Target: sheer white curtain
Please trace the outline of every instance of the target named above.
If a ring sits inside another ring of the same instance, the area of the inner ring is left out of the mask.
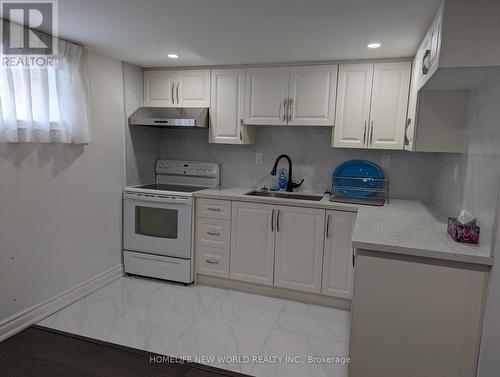
[[[0,66],[0,142],[9,142],[16,143],[25,142],[88,144],[90,140],[90,134],[88,104],[87,56],[86,51],[82,46],[58,39],[58,62],[56,67],[39,68],[13,67]]]

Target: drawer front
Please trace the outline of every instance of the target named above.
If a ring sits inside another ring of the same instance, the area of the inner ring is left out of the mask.
[[[203,246],[227,249],[230,247],[230,222],[226,220],[222,220],[199,217],[198,216],[196,226],[196,243]]]
[[[222,200],[202,199],[197,199],[196,202],[197,212],[197,216],[202,217],[218,219],[229,220],[231,215],[231,201]]]
[[[185,283],[189,283],[193,282],[192,269],[191,260],[187,260],[183,259],[135,252],[125,250],[123,253],[124,259],[124,270],[126,273],[163,279]]]
[[[213,276],[216,276],[228,278],[229,276],[229,249],[222,249],[212,248],[200,245],[197,245],[195,258],[196,258],[197,273]]]

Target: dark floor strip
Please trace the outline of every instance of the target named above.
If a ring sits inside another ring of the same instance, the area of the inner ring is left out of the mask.
[[[246,375],[198,364],[182,362],[151,362],[151,359],[160,355],[81,336],[41,327],[33,326],[10,338],[0,343],[0,377],[85,377],[89,376],[110,377],[203,377],[228,376],[234,377]]]

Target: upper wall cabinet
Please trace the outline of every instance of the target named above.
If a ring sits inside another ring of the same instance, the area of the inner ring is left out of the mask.
[[[173,107],[175,100],[175,71],[144,71],[144,106],[149,107]]]
[[[211,143],[234,144],[249,144],[254,142],[254,129],[243,124],[244,110],[245,80],[245,69],[215,69],[211,71],[211,98],[209,140]]]
[[[406,118],[409,91],[411,62],[399,62],[397,63],[382,63],[374,65],[374,70],[372,96],[370,116],[370,136],[368,141],[370,148],[377,149],[403,149],[404,134]]]
[[[418,58],[418,63],[415,65],[416,71],[413,77],[415,81],[415,86],[420,89],[436,71],[439,65],[439,58],[441,45],[442,27],[442,7],[441,7],[422,42],[416,55]]]
[[[416,90],[452,90],[475,89],[487,82],[492,68],[496,67],[496,72],[500,66],[500,33],[498,32],[500,8],[500,2],[496,0],[444,0],[428,30],[420,46],[417,54],[418,62],[415,66],[417,74],[415,84]]]
[[[403,149],[404,134],[410,79],[411,62],[395,62],[393,63],[359,64],[341,65],[339,69],[339,77],[335,126],[333,133],[333,147],[376,149]]]
[[[246,70],[245,124],[254,125],[282,125],[305,126],[333,126],[334,122],[336,87],[338,65],[317,65],[313,66],[250,68]]]
[[[210,70],[204,70],[144,71],[144,106],[149,107],[210,107]]]
[[[333,126],[334,122],[335,106],[335,99],[337,83],[337,77],[338,65],[318,65],[316,66],[300,66],[290,68],[290,81],[288,105],[288,125],[307,126]]]
[[[334,134],[334,147],[359,148],[363,148],[367,146],[366,142],[370,112],[371,96],[373,76],[373,64],[354,64],[350,65],[341,65],[339,69],[337,97],[337,104]]]
[[[270,68],[247,68],[246,73],[245,117],[244,124],[261,125],[287,125],[286,111],[289,82],[289,67],[272,67]]]
[[[488,42],[493,34],[485,34],[479,39],[482,43],[474,43],[470,47],[476,50],[477,56],[473,56],[469,47],[466,54],[463,53],[464,38],[469,39],[471,34],[484,33],[491,25],[491,19],[488,15],[490,6],[485,3],[480,6],[458,1],[448,1],[439,9],[422,42],[413,61],[412,80],[407,116],[404,148],[409,151],[460,153],[464,151],[469,91],[486,77],[477,66],[500,64],[500,55],[496,54],[497,49],[488,49]],[[470,29],[474,22],[479,22],[483,27]],[[473,6],[473,12],[464,12],[465,8],[470,10]],[[460,39],[455,38],[457,34],[462,35]],[[498,55],[496,63],[494,55]],[[469,32],[465,33],[466,28]]]

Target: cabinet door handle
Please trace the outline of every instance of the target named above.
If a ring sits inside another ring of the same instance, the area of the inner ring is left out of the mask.
[[[280,210],[278,210],[277,213],[277,219],[276,224],[277,232],[280,232]]]
[[[429,72],[429,69],[430,67],[426,65],[426,60],[429,56],[430,58],[431,50],[429,49],[427,49],[424,54],[423,58],[422,59],[422,74],[425,75]]]
[[[220,212],[221,210],[221,208],[216,208],[208,207],[206,208],[209,212],[210,211]]]
[[[293,100],[291,97],[288,101],[288,121],[292,121],[293,107],[292,109]]]
[[[286,97],[283,101],[283,116],[282,120],[285,121],[287,120],[287,109],[288,109],[287,105],[287,101]]]
[[[367,129],[367,122],[365,119],[364,123],[364,127],[363,142],[363,147],[366,143],[366,139]]]
[[[272,209],[271,222],[271,231],[274,232],[274,219],[275,209]]]
[[[327,215],[327,219],[326,232],[326,237],[329,238],[330,232],[330,215]]]
[[[411,125],[412,119],[410,118],[408,118],[405,125],[405,132],[404,141],[404,145],[407,146],[410,144],[410,140],[408,136],[409,126]]]
[[[354,268],[355,266],[355,261],[356,259],[355,250],[353,247],[352,252],[352,264]]]
[[[179,83],[177,83],[176,90],[177,104],[179,104]]]
[[[172,81],[171,92],[171,102],[174,104],[175,103],[174,90],[175,83],[173,82]]]
[[[212,232],[208,231],[206,232],[208,235],[215,236],[220,236],[220,233],[218,232]]]
[[[373,131],[374,127],[373,123],[374,123],[372,119],[371,123],[371,127],[370,140],[370,145],[372,145],[373,141]]]
[[[210,264],[219,264],[219,261],[208,259],[206,259],[206,262]]]

